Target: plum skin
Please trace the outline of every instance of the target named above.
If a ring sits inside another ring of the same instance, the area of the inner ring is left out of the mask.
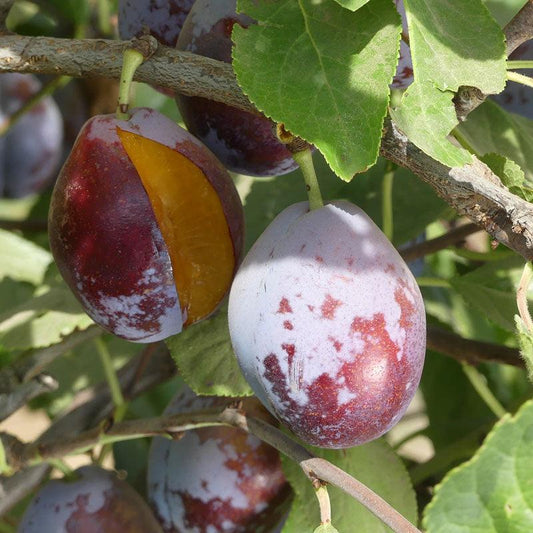
[[[26,510],[18,529],[19,533],[45,533],[59,531],[67,533],[93,533],[97,531],[125,531],[133,533],[162,533],[161,528],[147,504],[135,490],[124,481],[120,480],[114,473],[95,466],[86,466],[77,470],[75,474],[78,479],[74,481],[54,480],[47,483],[36,495]]]
[[[244,224],[241,204],[231,178],[221,164],[200,142],[165,116],[151,109],[140,108],[132,110],[129,121],[117,120],[114,115],[99,115],[89,120],[81,131],[56,183],[49,212],[49,236],[52,253],[62,276],[93,320],[119,337],[136,342],[154,342],[180,332],[185,319],[181,311],[168,250],[159,229],[147,194],[135,168],[129,159],[117,135],[116,127],[139,134],[181,152],[202,170],[219,196],[227,221],[237,263],[242,253]]]
[[[11,198],[20,198],[40,192],[46,188],[55,177],[62,153],[63,133],[63,121],[60,110],[51,95],[42,99],[19,119],[0,140],[0,196]],[[35,77],[29,74],[5,73],[0,76],[0,121],[17,111],[29,98],[41,88],[41,82]]]
[[[284,517],[289,499],[290,490],[282,471],[278,452],[255,437],[235,428],[213,426],[189,431],[176,442],[159,437],[153,438],[148,461],[148,499],[165,532],[193,532],[222,531],[235,533],[272,531]],[[227,405],[227,399],[212,397],[198,397],[186,386],[170,403],[164,414],[183,413],[213,407]],[[243,400],[246,412],[271,421],[271,417],[254,397]]]
[[[309,212],[307,202],[292,205],[279,215],[256,242],[244,260],[233,282],[229,302],[229,327],[233,347],[244,375],[261,402],[307,444],[328,448],[345,448],[361,444],[381,436],[397,422],[408,407],[419,383],[425,354],[425,315],[423,302],[417,284],[407,266],[383,234],[364,212],[350,202],[338,201]]]
[[[252,176],[272,176],[281,175],[295,170],[297,166],[288,150],[277,138],[274,132],[274,124],[265,117],[242,111],[222,103],[198,97],[190,97],[177,94],[176,99],[180,112],[188,130],[210,148],[228,169],[235,172]],[[234,23],[246,27],[253,23],[252,19],[242,14],[236,14],[236,0],[196,0],[183,26],[178,39],[177,48],[224,62],[230,63],[232,46],[231,34]]]

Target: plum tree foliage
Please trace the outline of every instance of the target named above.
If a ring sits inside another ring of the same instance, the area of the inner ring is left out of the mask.
[[[133,531],[208,531],[301,533],[305,531],[416,532],[533,530],[533,503],[527,495],[533,455],[529,437],[533,428],[533,323],[529,311],[533,250],[533,6],[532,0],[321,0],[151,0],[43,2],[0,0],[0,357],[0,531]],[[46,429],[23,437],[16,421],[22,415],[32,427],[37,416],[47,417]],[[73,471],[71,455],[90,465]],[[134,58],[136,71],[128,73],[126,58]]]

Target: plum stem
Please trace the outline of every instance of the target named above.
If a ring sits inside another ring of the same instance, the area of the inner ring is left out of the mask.
[[[462,363],[463,371],[473,387],[485,403],[497,418],[501,418],[508,413],[507,412],[488,386],[485,378],[478,369],[473,366],[466,363]]]
[[[132,48],[127,48],[123,54],[123,62],[120,79],[119,89],[118,104],[116,112],[117,119],[122,120],[128,120],[129,116],[128,111],[129,107],[130,91],[134,75],[137,69],[144,61],[144,55],[139,51]]]
[[[305,149],[292,154],[295,161],[299,165],[303,175],[306,186],[309,202],[310,210],[317,209],[323,207],[323,201],[318,181],[315,170],[312,156],[312,152],[310,148]]]
[[[395,173],[396,165],[390,162],[387,162],[387,166],[382,183],[382,230],[389,241],[392,241],[394,228],[393,223],[393,197],[392,199],[394,177]]]
[[[507,69],[509,70],[526,69],[533,69],[533,60],[508,60],[507,63]]]
[[[507,76],[508,80],[533,88],[533,78],[512,71],[508,71]]]

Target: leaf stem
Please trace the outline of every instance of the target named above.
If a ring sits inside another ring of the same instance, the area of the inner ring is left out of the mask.
[[[473,387],[485,403],[497,418],[501,418],[508,413],[487,385],[486,379],[477,368],[466,363],[462,363],[463,371]]]
[[[518,73],[513,71],[507,71],[507,76],[508,80],[533,88],[533,78]]]
[[[533,270],[532,263],[528,261],[525,264],[519,284],[516,295],[517,306],[519,311],[520,316],[528,331],[533,333],[533,321],[529,311],[527,295],[529,287],[533,278]]]
[[[447,280],[434,277],[417,277],[416,280],[420,287],[434,287],[451,288],[451,283]]]
[[[507,69],[509,70],[522,69],[533,69],[533,60],[508,60],[507,63]]]
[[[323,202],[318,181],[315,170],[312,156],[312,152],[310,148],[307,148],[301,151],[295,152],[292,154],[294,159],[300,167],[305,181],[309,201],[309,205],[311,210],[323,207]]]
[[[393,200],[392,196],[394,177],[396,166],[392,162],[387,162],[387,168],[382,181],[382,231],[390,242],[393,238]]]
[[[319,481],[320,485],[315,491],[315,493],[319,503],[321,524],[331,523],[331,504],[329,496],[326,485],[322,484]]]
[[[128,120],[129,116],[128,112],[129,108],[130,91],[134,75],[137,69],[144,61],[144,55],[139,51],[128,47],[123,54],[123,62],[120,79],[119,89],[118,104],[116,112],[117,119],[124,120]]]

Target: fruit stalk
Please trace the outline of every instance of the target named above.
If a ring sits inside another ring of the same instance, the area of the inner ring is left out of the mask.
[[[511,81],[522,84],[522,85],[533,88],[533,78],[531,78],[522,74],[512,71],[508,71],[507,73],[507,77],[509,81]]]
[[[123,63],[120,80],[118,103],[116,114],[116,118],[120,120],[127,120],[130,118],[128,113],[129,105],[130,90],[134,75],[137,69],[144,62],[144,57],[140,51],[130,48],[129,48],[124,51],[123,58]]]
[[[293,153],[293,157],[300,167],[303,175],[309,200],[309,204],[310,210],[317,209],[324,205],[313,162],[311,149],[307,148],[301,151]]]

